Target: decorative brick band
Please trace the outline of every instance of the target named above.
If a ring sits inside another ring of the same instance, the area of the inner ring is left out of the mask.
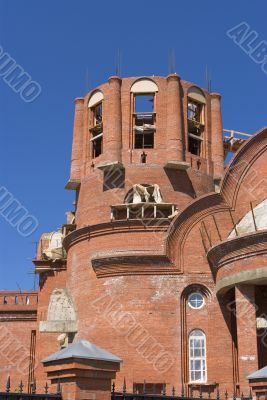
[[[267,230],[264,230],[237,237],[230,240],[223,241],[219,244],[214,246],[209,250],[207,255],[210,262],[214,269],[219,269],[225,265],[233,262],[243,258],[253,257],[267,253]]]
[[[6,322],[17,321],[15,322],[24,321],[37,321],[37,309],[36,311],[32,310],[25,310],[16,311],[12,310],[12,312],[10,309],[5,311],[0,311],[0,322]]]
[[[257,268],[257,266],[261,265],[262,255],[267,255],[267,230],[252,233],[224,241],[210,249],[207,256],[216,276],[216,289],[217,293],[223,293],[235,285],[242,283],[256,283],[256,282],[267,278],[267,268]],[[255,262],[248,263],[244,261],[253,257]]]
[[[90,238],[116,233],[141,232],[167,232],[170,222],[168,219],[156,220],[147,220],[147,224],[145,220],[127,220],[104,223],[93,225],[89,225],[85,227],[75,230],[65,237],[63,244],[64,248],[68,251],[70,247],[82,241],[86,240],[90,240]]]
[[[140,252],[138,255],[121,255],[99,258],[92,259],[92,265],[97,277],[101,277],[121,275],[132,275],[139,274],[137,275],[155,274],[159,275],[170,274],[178,274],[181,272],[176,269],[175,265],[171,264],[169,259],[163,255],[150,255],[144,254]]]
[[[93,255],[92,261],[92,265],[97,277],[115,276],[122,275],[166,274],[180,274],[180,272],[164,253],[153,250],[139,250],[123,252],[115,249],[114,250],[101,252]],[[87,241],[97,237],[106,236],[114,234],[122,234],[138,232],[143,233],[157,234],[163,232],[167,232],[170,222],[168,219],[156,220],[148,220],[146,225],[144,220],[135,220],[117,221],[89,226],[74,231],[65,238],[63,244],[67,252],[73,246],[83,241]]]
[[[249,271],[248,270],[232,274],[231,276],[226,277],[219,280],[218,281],[215,288],[217,293],[218,294],[222,294],[224,293],[231,288],[236,285],[242,284],[246,284],[250,283],[255,284],[259,282],[262,284],[267,281],[267,267],[262,267],[264,268],[259,268]]]

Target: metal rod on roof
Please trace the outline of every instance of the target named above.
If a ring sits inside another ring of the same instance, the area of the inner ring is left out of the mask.
[[[199,228],[200,232],[203,245],[204,248],[206,253],[208,252],[208,250],[206,246],[205,240],[203,234],[203,232],[201,228]]]
[[[222,241],[222,238],[220,233],[219,230],[217,223],[217,222],[214,215],[212,215],[213,221],[214,219],[214,223],[216,227],[216,228],[220,241]]]
[[[86,67],[85,86],[86,92],[89,92],[91,88],[89,73],[88,67],[87,69]]]
[[[175,49],[173,48],[169,50],[169,72],[170,74],[174,74],[176,69],[176,60]]]
[[[237,236],[239,236],[236,226],[236,224],[235,224],[233,216],[231,210],[229,209],[230,216],[232,221],[233,225],[236,235]]]
[[[116,63],[115,72],[116,76],[121,76],[121,67],[122,57],[120,48],[118,48],[117,51],[116,59]]]
[[[250,204],[252,216],[254,225],[255,231],[257,231],[257,227],[256,222],[254,211],[251,200],[250,203]]]
[[[208,65],[206,65],[205,73],[206,87],[208,92],[211,92],[211,77],[210,72],[208,68]]]
[[[212,243],[209,235],[205,224],[204,221],[200,222],[204,225],[202,225],[204,229],[210,245],[210,247],[212,247]]]
[[[205,75],[206,87],[207,91],[210,92],[211,92],[211,73],[210,73],[208,65],[206,65]]]

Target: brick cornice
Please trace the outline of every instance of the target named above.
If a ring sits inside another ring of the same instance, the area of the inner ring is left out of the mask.
[[[181,273],[170,261],[165,255],[159,254],[148,255],[140,252],[135,255],[131,255],[129,254],[106,257],[92,258],[92,265],[97,277],[101,277],[123,275],[144,275],[155,274],[159,275],[172,274],[179,274]]]
[[[52,271],[57,271],[66,270],[66,264],[67,260],[65,258],[63,259],[50,259],[46,260],[40,259],[34,259],[33,262],[34,263],[36,272],[41,273]]]
[[[31,321],[37,321],[37,310],[31,310],[27,311],[19,310],[10,310],[2,311],[1,309],[0,314],[0,322],[12,322]]]
[[[116,233],[139,232],[166,232],[170,224],[170,221],[166,219],[162,220],[129,220],[117,221],[92,225],[87,226],[76,230],[67,235],[62,243],[67,252],[70,247],[82,241],[87,240],[87,241],[94,237],[102,236]]]
[[[239,260],[243,258],[253,257],[267,253],[267,230],[266,230],[244,235],[231,239],[222,242],[214,246],[209,250],[207,254],[209,262],[213,267],[217,269],[229,263]]]

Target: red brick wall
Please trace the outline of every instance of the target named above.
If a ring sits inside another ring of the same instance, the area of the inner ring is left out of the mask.
[[[0,361],[0,387],[3,392],[7,381],[7,377],[10,375],[11,379],[12,388],[17,388],[21,380],[23,381],[25,386],[27,386],[28,382],[29,365],[30,355],[31,331],[36,329],[36,322],[32,321],[30,322],[20,321],[18,322],[0,322],[0,335],[1,339],[0,354],[1,354]]]
[[[0,294],[0,391],[4,391],[8,376],[10,376],[12,389],[17,388],[22,379],[26,390],[28,385],[29,369],[31,357],[30,353],[34,350],[34,342],[31,349],[31,333],[37,329],[36,321],[37,307],[37,292],[29,292],[1,291]]]
[[[216,271],[207,258],[208,248],[227,238],[233,227],[230,209],[236,222],[249,210],[249,202],[255,195],[256,189],[267,174],[265,157],[255,157],[254,161],[249,161],[256,169],[257,173],[238,175],[231,180],[228,172],[224,182],[222,194],[204,195],[213,191],[213,161],[220,159],[222,152],[212,136],[213,129],[220,127],[220,112],[216,104],[216,117],[211,118],[210,94],[207,94],[205,143],[203,155],[198,169],[197,158],[185,152],[185,158],[193,167],[186,171],[169,171],[163,168],[168,158],[166,143],[167,107],[167,78],[155,77],[159,90],[156,101],[157,123],[155,149],[147,151],[147,164],[140,165],[140,150],[129,150],[129,141],[131,137],[131,99],[130,88],[136,78],[123,78],[121,86],[122,126],[122,146],[121,157],[125,170],[111,188],[105,187],[105,174],[97,168],[97,163],[107,161],[119,151],[119,136],[108,110],[113,110],[117,116],[119,106],[116,86],[116,99],[114,99],[110,83],[99,86],[107,100],[104,104],[104,153],[92,165],[88,129],[88,101],[90,94],[85,97],[83,121],[81,117],[81,108],[75,121],[73,178],[81,180],[76,216],[78,230],[70,235],[77,236],[68,249],[67,271],[49,273],[41,286],[38,310],[38,322],[45,319],[50,295],[55,288],[67,288],[74,302],[78,320],[78,333],[75,340],[86,339],[122,358],[124,362],[115,384],[120,387],[125,376],[129,390],[134,383],[141,383],[145,378],[148,383],[166,383],[170,388],[173,384],[179,391],[183,376],[187,384],[186,376],[187,364],[185,357],[188,335],[192,329],[203,329],[207,339],[207,354],[208,384],[219,383],[222,391],[226,386],[230,392],[234,384],[238,384],[238,359],[234,348],[236,330],[231,317],[229,306],[233,300],[233,293],[216,298]],[[159,184],[164,202],[176,203],[181,212],[170,227],[153,232],[145,227],[141,229],[125,224],[122,230],[112,223],[107,228],[99,227],[94,231],[94,224],[108,223],[110,218],[110,206],[123,203],[126,194],[135,183]],[[103,278],[98,278],[92,267],[92,258],[116,256],[114,263],[124,272],[123,256],[135,252],[137,258],[147,254],[165,254],[174,273],[164,274],[163,267],[155,262],[154,268],[159,268],[160,273],[148,274],[139,259],[127,266],[127,274],[123,275],[115,271],[113,276],[107,276],[108,266],[103,266]],[[37,355],[38,365],[36,373],[40,387],[45,383],[45,376],[41,363],[42,358],[58,350],[57,333],[37,333]],[[187,297],[183,297],[190,285],[196,285],[205,292],[206,303],[202,310],[191,310],[187,304]],[[186,93],[191,84],[182,80],[181,85],[185,136],[187,131],[186,110]],[[115,143],[111,144],[106,136],[110,127]],[[241,365],[240,374],[243,387],[245,385],[244,372]],[[255,150],[252,143],[250,154],[262,151],[262,146]],[[256,201],[264,199],[264,192],[256,194]],[[203,221],[205,225],[206,238],[203,238]],[[183,149],[187,149],[187,141],[184,137]],[[89,225],[87,232],[78,229]],[[242,349],[241,335],[237,342]],[[193,202],[194,197],[204,196]],[[249,155],[244,154],[243,158],[247,160]],[[150,353],[148,346],[154,346]],[[240,325],[236,331],[240,334]]]
[[[45,358],[49,355],[55,352],[60,350],[57,340],[59,333],[54,333],[40,332],[39,327],[40,321],[45,321],[47,318],[47,313],[50,297],[54,289],[59,288],[66,288],[66,271],[53,272],[47,273],[47,275],[43,276],[43,281],[39,295],[38,307],[37,324],[36,356],[36,366],[35,373],[37,382],[38,390],[43,392],[43,388],[47,380],[47,377],[44,371],[42,361]]]

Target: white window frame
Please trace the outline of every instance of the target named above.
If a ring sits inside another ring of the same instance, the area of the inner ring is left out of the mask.
[[[101,137],[103,137],[103,132],[97,135],[92,137],[90,140],[92,142],[97,139]]]
[[[96,95],[96,101],[91,106],[89,101],[89,109],[91,114],[90,118],[90,122],[91,121],[93,125],[91,126],[89,130],[91,133],[91,138],[88,140],[92,143],[91,150],[91,156],[93,160],[103,154],[103,95],[101,93],[102,97],[100,99],[98,95],[98,94],[102,92],[97,92]],[[96,142],[98,139],[102,139],[101,148],[101,152],[96,157],[95,152],[95,147]],[[95,114],[95,110],[97,106],[101,106],[101,122],[97,123],[96,117]],[[96,134],[95,135],[97,129],[98,132],[100,129],[100,133]],[[92,118],[93,120],[92,122],[91,120]]]
[[[206,352],[207,354],[206,347],[206,335],[202,330],[198,329],[194,329],[194,330],[190,332],[189,337],[188,343],[189,359],[189,383],[207,383],[207,369]],[[200,377],[196,379],[196,373],[200,371]],[[199,368],[195,365],[199,363]]]
[[[155,118],[156,114],[155,109],[156,91],[146,92],[148,91],[142,91],[138,92],[132,91],[133,93],[133,149],[144,150],[155,149],[155,135],[156,129]],[[152,111],[148,111],[138,112],[136,110],[136,99],[142,96],[142,97],[146,96],[151,97],[153,101]],[[138,115],[140,117],[150,116],[153,122],[152,124],[143,124],[143,126],[139,125],[136,125]],[[151,135],[153,144],[151,147],[147,147],[144,145],[146,133],[147,134]],[[142,135],[142,147],[136,147],[136,135]]]
[[[204,126],[205,124],[205,103],[198,101],[190,97],[190,95],[188,96],[187,107],[187,119],[190,121],[195,121],[195,119],[191,118],[188,117],[189,111],[193,114],[195,114],[196,111],[193,109],[192,105],[196,107],[199,106],[200,106],[200,115],[199,113],[200,118],[199,123]]]
[[[188,297],[188,303],[189,307],[195,310],[198,310],[204,307],[205,303],[205,299],[202,293],[200,292],[195,291],[195,292],[190,293]],[[196,294],[201,296],[203,301],[201,306],[197,307],[195,307],[190,303],[190,299],[193,295],[197,295]]]

